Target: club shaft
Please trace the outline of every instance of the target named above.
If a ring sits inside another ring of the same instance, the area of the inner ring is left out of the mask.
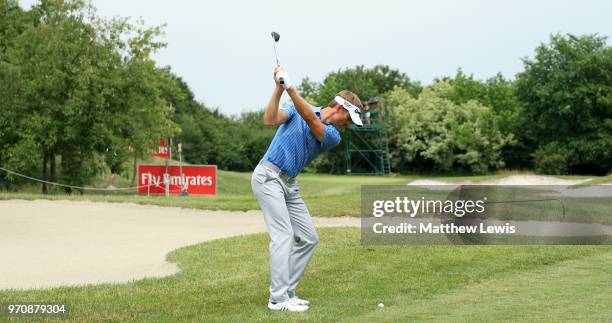
[[[276,42],[274,42],[274,49],[276,61],[277,66],[280,66],[277,53]]]
[[[276,43],[276,38],[274,41],[274,49],[276,61],[277,66],[281,66],[280,65],[278,58]],[[279,82],[281,85],[284,84],[284,80],[285,79],[281,78],[280,77]]]

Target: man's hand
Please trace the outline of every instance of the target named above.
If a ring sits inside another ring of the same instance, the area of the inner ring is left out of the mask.
[[[273,78],[277,88],[279,88],[283,89],[283,85],[281,84],[280,83],[276,76],[278,75],[276,74],[282,70],[283,69],[279,66],[276,66],[273,71]]]
[[[275,81],[277,85],[282,85],[285,90],[287,90],[293,87],[293,85],[288,73],[287,70],[279,66],[277,66],[274,70],[274,75]]]

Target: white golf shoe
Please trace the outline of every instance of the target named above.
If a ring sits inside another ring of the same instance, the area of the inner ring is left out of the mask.
[[[295,304],[305,306],[309,306],[309,304],[310,304],[308,300],[304,300],[297,297],[298,296],[294,296],[290,298],[290,302],[291,301]]]
[[[299,305],[290,300],[286,300],[288,301],[275,303],[269,302],[267,307],[271,310],[279,311],[298,312],[304,312],[308,310],[308,306],[304,305]]]

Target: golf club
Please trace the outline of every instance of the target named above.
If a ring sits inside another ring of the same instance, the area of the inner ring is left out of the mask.
[[[278,58],[276,44],[280,39],[280,35],[276,32],[272,31],[271,34],[272,37],[274,42],[274,49],[276,61],[277,66],[280,66]],[[281,78],[280,77],[279,82],[281,85],[285,83],[284,82],[283,78]]]

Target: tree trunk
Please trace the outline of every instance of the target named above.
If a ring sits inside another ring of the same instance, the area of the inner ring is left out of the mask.
[[[135,151],[134,153],[133,164],[133,168],[131,182],[131,186],[135,186],[135,182],[137,173],[137,155]]]
[[[43,159],[42,178],[45,181],[49,180],[48,179],[48,170],[47,166],[48,160],[48,155],[49,154],[45,153],[43,155]],[[42,193],[44,194],[48,194],[48,184],[45,182],[43,182],[42,185]]]
[[[55,154],[51,154],[50,159],[50,181],[56,183],[58,180],[58,176],[56,164],[56,158]]]

